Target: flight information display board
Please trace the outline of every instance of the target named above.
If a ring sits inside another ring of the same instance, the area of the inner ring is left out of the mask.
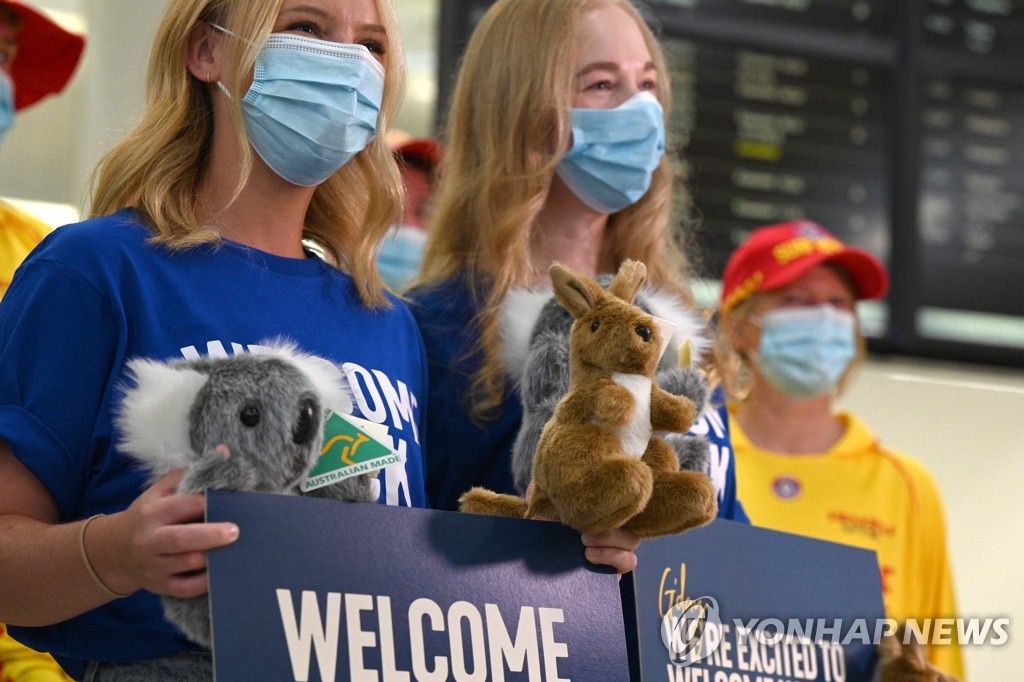
[[[749,26],[762,26],[766,23],[782,23],[802,28],[842,33],[856,33],[865,32],[886,37],[892,33],[891,0],[651,0],[648,4],[657,16],[661,16],[666,12],[678,12],[680,16],[690,21],[713,24],[721,21]]]
[[[1020,294],[1024,284],[1024,68],[1024,3],[1012,0],[925,0],[920,16],[921,55],[915,65],[919,72],[915,86],[919,112],[919,190],[917,212],[919,255],[914,332],[920,344],[954,342],[965,357],[995,357],[1010,364],[1024,365],[1024,299]]]
[[[1024,4],[1017,0],[925,0],[922,18],[925,45],[929,47],[955,50],[971,54],[984,55],[1009,63],[1024,64]]]
[[[721,274],[729,254],[755,226],[809,217],[828,227],[844,240],[871,251],[886,261],[889,255],[889,208],[886,118],[888,88],[886,72],[880,68],[795,54],[663,36],[662,40],[674,77],[671,129],[688,169],[688,183],[694,205],[701,217],[702,240],[706,248],[706,270]]]
[[[719,278],[729,253],[756,226],[803,217],[818,221],[847,241],[875,253],[891,270],[892,288],[886,300],[869,308],[872,318],[866,327],[874,350],[1024,367],[1024,112],[1024,1],[1014,0],[651,0],[642,4],[664,48],[674,80],[669,134],[680,157],[698,230],[688,244],[709,280]],[[441,44],[461,45],[492,0],[442,0]],[[458,60],[442,57],[439,70],[440,112],[445,110],[447,94],[441,81],[451,78]]]
[[[919,230],[923,257],[921,303],[928,305],[1024,317],[1024,190],[1024,88],[1015,85],[950,77],[931,76],[921,79],[922,123],[922,171]]]

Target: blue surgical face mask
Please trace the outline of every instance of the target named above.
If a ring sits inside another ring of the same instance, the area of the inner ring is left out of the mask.
[[[756,357],[756,363],[762,374],[781,391],[794,398],[808,398],[823,395],[833,390],[857,354],[855,317],[852,313],[827,305],[776,309],[760,316],[761,335],[760,347]]]
[[[571,110],[573,146],[557,166],[556,172],[577,197],[594,210],[606,214],[617,212],[637,202],[649,189],[653,173],[658,166],[665,149],[665,131],[663,110],[657,99],[650,92],[640,92],[618,107],[609,109],[575,108]]]
[[[15,101],[14,84],[12,79],[6,71],[0,69],[0,143],[2,143],[3,138],[13,125],[15,116]]]
[[[241,103],[248,139],[263,161],[280,176],[292,184],[309,187],[320,184],[366,147],[376,135],[384,86],[384,69],[365,46],[332,42],[288,34],[271,34],[256,57],[253,82]],[[225,86],[218,81],[219,87],[231,98]],[[214,25],[219,30],[229,33],[225,28]]]
[[[410,225],[400,225],[393,228],[380,244],[377,256],[377,266],[382,277],[391,288],[397,291],[402,289],[419,274],[425,252],[426,232],[423,228]]]

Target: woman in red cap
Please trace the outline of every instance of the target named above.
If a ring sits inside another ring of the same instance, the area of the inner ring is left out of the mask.
[[[427,234],[426,230],[433,191],[436,184],[436,172],[444,151],[440,142],[432,138],[412,138],[394,146],[393,151],[401,173],[405,192],[404,212],[400,222],[396,224],[382,241],[377,256],[377,265],[384,280],[394,291],[401,291],[417,276],[422,264]]]
[[[13,125],[17,114],[45,97],[62,91],[70,79],[80,59],[85,42],[81,36],[67,31],[38,11],[20,2],[0,0],[0,143]],[[4,295],[16,269],[22,260],[52,228],[5,202],[0,202],[0,299]]]
[[[61,92],[69,81],[78,63],[86,43],[82,36],[67,31],[38,10],[24,3],[11,0],[0,0],[0,16],[3,26],[0,30],[0,66],[13,82],[13,109],[19,112],[48,96]]]
[[[721,358],[727,371],[733,441],[737,463],[738,493],[751,520],[756,525],[866,548],[877,552],[887,615],[895,620],[954,617],[955,609],[940,496],[930,475],[918,462],[884,447],[856,416],[835,410],[834,401],[865,349],[854,309],[857,301],[884,297],[888,288],[888,275],[882,264],[868,252],[850,247],[810,220],[757,228],[731,256],[725,270],[719,318]],[[963,676],[960,650],[955,645],[930,647],[930,661],[947,673]]]

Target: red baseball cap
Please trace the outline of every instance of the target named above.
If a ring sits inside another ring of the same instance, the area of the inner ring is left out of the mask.
[[[0,5],[8,7],[18,15],[22,23],[18,38],[18,53],[11,70],[11,75],[15,85],[15,109],[20,110],[30,106],[47,96],[61,92],[69,81],[79,61],[85,45],[85,38],[77,34],[67,31],[41,12],[15,0],[0,0]]]
[[[416,160],[426,167],[432,170],[436,169],[442,159],[444,151],[443,146],[438,140],[431,138],[412,138],[396,146],[393,150],[396,155],[406,160]]]
[[[866,250],[848,246],[818,224],[808,220],[799,220],[761,227],[754,230],[745,242],[732,253],[724,271],[721,304],[721,310],[729,310],[756,292],[773,290],[789,284],[822,263],[834,263],[844,268],[852,277],[858,299],[882,298],[888,290],[889,278],[886,269],[878,259]]]

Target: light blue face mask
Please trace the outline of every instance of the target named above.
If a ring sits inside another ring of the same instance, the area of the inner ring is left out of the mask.
[[[781,391],[794,398],[808,398],[823,395],[833,390],[857,354],[856,345],[855,318],[853,314],[830,305],[776,309],[766,313],[760,317],[761,334],[760,347],[756,357],[757,365],[764,376]]]
[[[657,99],[650,92],[640,92],[616,108],[608,109],[573,108],[571,112],[572,122],[573,146],[557,166],[556,172],[577,197],[593,210],[607,214],[614,213],[637,202],[649,189],[653,173],[658,166],[665,149],[665,131],[663,110]]]
[[[0,143],[2,143],[4,137],[9,130],[13,127],[15,115],[15,97],[13,80],[7,72],[0,69]]]
[[[384,86],[384,69],[364,45],[336,43],[289,34],[271,34],[256,57],[253,82],[241,103],[248,139],[263,161],[280,176],[292,184],[309,187],[320,184],[366,147],[376,135]],[[231,98],[225,86],[218,81],[219,87]],[[227,29],[214,25],[216,29],[229,33]]]
[[[395,227],[381,242],[377,256],[377,265],[381,276],[390,287],[397,291],[401,290],[419,274],[424,255],[426,239],[426,231],[419,227],[408,225],[400,225]]]

